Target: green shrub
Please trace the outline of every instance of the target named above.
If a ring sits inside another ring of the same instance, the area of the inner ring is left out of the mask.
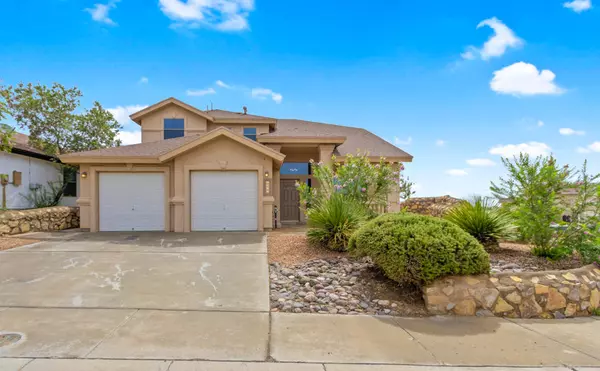
[[[366,220],[368,215],[364,207],[357,202],[345,198],[343,194],[337,193],[333,193],[330,198],[318,202],[309,209],[307,214],[308,218],[308,227],[307,236],[309,241],[313,244],[323,246],[333,250],[343,251],[347,248],[350,237]]]
[[[486,249],[490,249],[498,247],[498,240],[512,236],[514,228],[510,211],[501,208],[495,199],[488,197],[475,196],[471,202],[465,201],[458,204],[449,210],[445,215],[445,219],[452,222],[477,239]]]
[[[449,275],[464,275],[488,273],[490,268],[489,256],[478,241],[451,222],[438,218],[407,213],[396,213],[383,215],[367,223],[352,236],[349,243],[349,250],[358,256],[369,256],[383,270],[387,277],[398,282],[422,285],[427,284],[441,277]]]

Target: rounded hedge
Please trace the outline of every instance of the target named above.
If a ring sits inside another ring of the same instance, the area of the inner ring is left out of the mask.
[[[480,243],[473,237],[451,222],[438,218],[407,213],[384,214],[365,224],[353,235],[349,242],[349,250],[359,256],[369,256],[384,272],[392,280],[403,283],[411,283],[419,285],[427,284],[441,277],[449,275],[465,275],[489,273],[490,267],[489,256]]]

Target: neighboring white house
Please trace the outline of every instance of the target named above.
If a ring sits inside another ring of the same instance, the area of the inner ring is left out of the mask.
[[[6,185],[6,205],[7,209],[25,209],[33,207],[24,196],[30,193],[30,190],[40,186],[47,187],[49,182],[60,181],[63,177],[60,166],[57,159],[42,152],[28,145],[28,136],[20,133],[16,133],[13,147],[10,153],[0,151],[0,174],[8,174],[10,184]],[[75,176],[70,179],[64,179],[65,182],[72,182],[66,188],[65,195],[61,201],[60,205],[71,206],[76,206],[76,201],[78,190],[78,186],[75,182],[78,177]],[[15,171],[21,173],[21,184],[18,186],[13,185]],[[0,203],[2,190],[0,186]]]

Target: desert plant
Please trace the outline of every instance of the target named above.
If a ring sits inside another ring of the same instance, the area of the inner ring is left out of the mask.
[[[364,223],[368,216],[366,210],[362,205],[355,201],[346,199],[343,194],[335,193],[329,198],[318,202],[308,211],[308,228],[307,235],[309,242],[316,245],[323,246],[329,249],[334,250],[342,251],[346,250],[351,235]]]
[[[496,199],[489,197],[475,196],[469,201],[464,201],[456,205],[447,211],[444,218],[452,222],[474,237],[487,249],[492,249],[498,247],[498,240],[509,237],[514,233],[514,227],[511,214],[508,210],[500,208]]]
[[[444,219],[407,213],[384,214],[367,223],[356,232],[349,241],[349,251],[358,256],[369,256],[383,271],[389,278],[401,283],[410,283],[420,285],[427,284],[441,277],[449,275],[464,275],[488,273],[490,268],[489,256],[480,243],[473,237],[454,224]]]
[[[64,189],[63,182],[59,181],[49,181],[46,186],[40,186],[31,190],[27,195],[20,195],[23,197],[35,208],[42,208],[56,206],[60,201],[63,195]]]

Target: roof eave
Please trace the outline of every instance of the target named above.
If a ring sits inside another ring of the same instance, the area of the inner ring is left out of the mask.
[[[95,163],[106,164],[122,164],[126,163],[139,164],[156,164],[161,163],[157,157],[145,156],[74,156],[64,155],[59,157],[62,162],[66,164],[91,164]]]
[[[343,136],[319,136],[276,136],[258,136],[257,141],[261,143],[279,143],[310,144],[332,144],[341,145],[346,141],[347,137]]]

